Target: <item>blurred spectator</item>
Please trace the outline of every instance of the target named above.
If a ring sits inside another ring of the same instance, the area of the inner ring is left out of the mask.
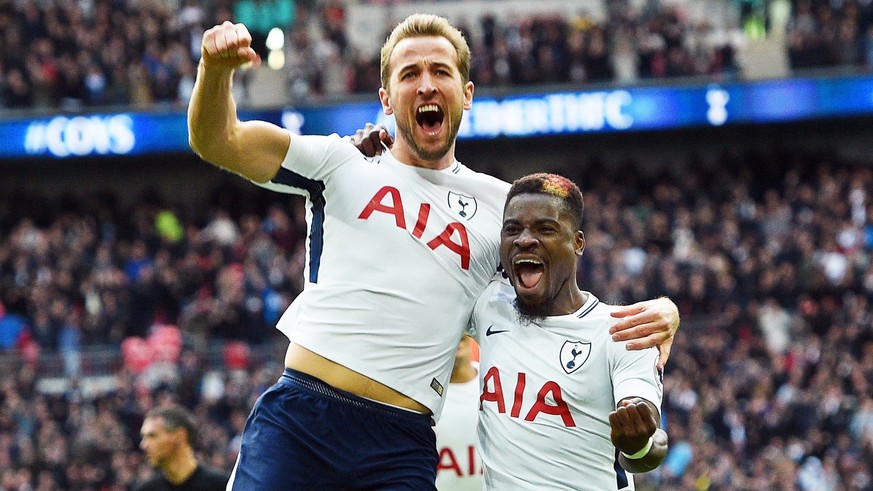
[[[482,491],[484,484],[484,478],[477,437],[479,394],[479,347],[477,342],[469,336],[464,335],[458,345],[443,412],[439,422],[434,427],[439,458],[437,466],[436,486],[439,491]]]
[[[16,314],[7,313],[2,301],[0,301],[0,350],[8,350],[17,347],[22,337],[27,335],[27,323],[23,316]]]
[[[158,472],[151,478],[134,486],[134,491],[161,491],[169,489],[211,490],[222,490],[227,483],[230,473],[215,469],[198,459],[194,448],[198,426],[195,416],[185,408],[177,404],[166,404],[148,411],[142,424],[140,448],[144,451],[149,462]]]

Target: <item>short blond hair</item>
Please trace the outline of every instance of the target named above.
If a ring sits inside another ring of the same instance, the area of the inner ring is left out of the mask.
[[[450,24],[446,18],[431,14],[412,14],[394,28],[381,49],[381,81],[383,88],[388,89],[390,77],[390,59],[395,46],[401,41],[408,38],[433,36],[445,38],[454,46],[458,60],[458,67],[463,83],[469,82],[470,78],[471,54],[469,46],[462,32]]]

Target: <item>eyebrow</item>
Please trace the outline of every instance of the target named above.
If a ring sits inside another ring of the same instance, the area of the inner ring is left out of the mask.
[[[451,70],[455,67],[452,64],[439,61],[430,61],[425,63],[429,67],[442,68]],[[415,63],[411,63],[397,68],[397,73],[399,74],[411,70],[420,68],[421,62],[417,62]]]
[[[538,218],[533,221],[534,225],[547,224],[545,223],[552,224],[556,224],[560,225],[562,223],[560,219],[551,218],[545,217],[547,218]],[[503,222],[504,225],[509,224],[517,224],[522,222],[518,219],[511,218],[507,219],[504,219]]]
[[[430,63],[430,65],[435,67],[438,68],[444,68],[451,69],[455,68],[455,66],[451,64],[438,61],[435,61]]]

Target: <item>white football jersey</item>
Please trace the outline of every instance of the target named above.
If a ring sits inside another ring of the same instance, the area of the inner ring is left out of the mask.
[[[660,407],[662,396],[661,376],[656,367],[659,352],[654,348],[638,351],[628,351],[624,342],[614,342],[607,330],[617,321],[609,315],[613,309],[589,293],[586,303],[574,314],[548,317],[534,324],[520,324],[514,307],[515,291],[505,282],[492,282],[475,306],[471,329],[481,345],[480,374],[480,450],[485,470],[486,490],[607,490],[634,489],[632,475],[623,470],[617,462],[617,451],[611,442],[608,416],[621,399],[640,396]]]
[[[479,391],[479,380],[478,376],[467,382],[461,383],[450,383],[440,422],[434,428],[439,459],[437,470],[436,486],[439,491],[481,491],[483,487],[482,465],[478,450],[477,434]]]
[[[373,159],[364,158],[353,145],[337,136],[293,136],[286,156],[276,177],[261,186],[278,191],[301,194],[307,197],[306,218],[309,230],[306,247],[305,287],[276,325],[293,342],[394,389],[427,406],[438,420],[459,340],[469,318],[474,303],[497,269],[502,210],[509,184],[466,167],[459,162],[444,170],[423,169],[400,163],[389,153]]]

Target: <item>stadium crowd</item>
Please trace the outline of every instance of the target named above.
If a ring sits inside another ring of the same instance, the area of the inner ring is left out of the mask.
[[[581,164],[573,177],[586,195],[586,243],[580,283],[604,301],[622,304],[666,294],[678,303],[684,321],[666,371],[664,411],[672,448],[661,470],[638,478],[641,489],[757,490],[761,489],[858,490],[873,489],[873,161],[853,162],[834,156],[751,153],[725,156],[714,165],[688,161],[682,173],[647,177],[639,172],[600,168],[595,160]],[[174,399],[195,410],[202,424],[200,452],[216,468],[232,467],[241,426],[257,395],[279,375],[281,368],[266,357],[227,356],[207,358],[207,346],[244,340],[248,346],[284,346],[272,325],[289,301],[300,291],[303,263],[302,202],[241,183],[224,185],[201,211],[151,192],[128,203],[108,193],[52,199],[17,192],[0,198],[0,332],[7,375],[0,384],[0,489],[123,490],[150,470],[137,449],[139,425],[145,412],[159,402]],[[177,326],[182,338],[173,358],[142,367],[126,358],[107,391],[87,392],[75,381],[88,374],[86,348],[108,342],[117,350],[126,340],[147,338],[165,326]],[[40,350],[79,354],[63,367],[73,384],[58,393],[39,390]]]
[[[0,1],[0,108],[81,110],[85,108],[117,105],[141,108],[185,106],[191,94],[203,30],[228,19],[249,25],[256,48],[266,57],[266,36],[273,26],[284,30],[288,99],[309,101],[322,97],[340,97],[363,92],[371,94],[379,87],[379,53],[364,53],[349,41],[346,23],[346,3],[334,0],[278,1],[273,0],[153,1]],[[479,87],[508,87],[540,84],[616,82],[631,83],[655,79],[701,76],[727,79],[739,76],[738,54],[747,42],[750,22],[739,20],[693,20],[679,3],[646,2],[647,8],[633,9],[627,1],[608,2],[607,18],[597,23],[582,10],[573,18],[547,14],[502,20],[488,14],[464,20],[461,28],[472,34],[474,58],[472,77]],[[862,0],[839,1],[796,0],[784,24],[786,48],[793,68],[837,67],[869,70],[873,61],[873,3]],[[243,94],[248,75],[241,70],[238,84]]]

